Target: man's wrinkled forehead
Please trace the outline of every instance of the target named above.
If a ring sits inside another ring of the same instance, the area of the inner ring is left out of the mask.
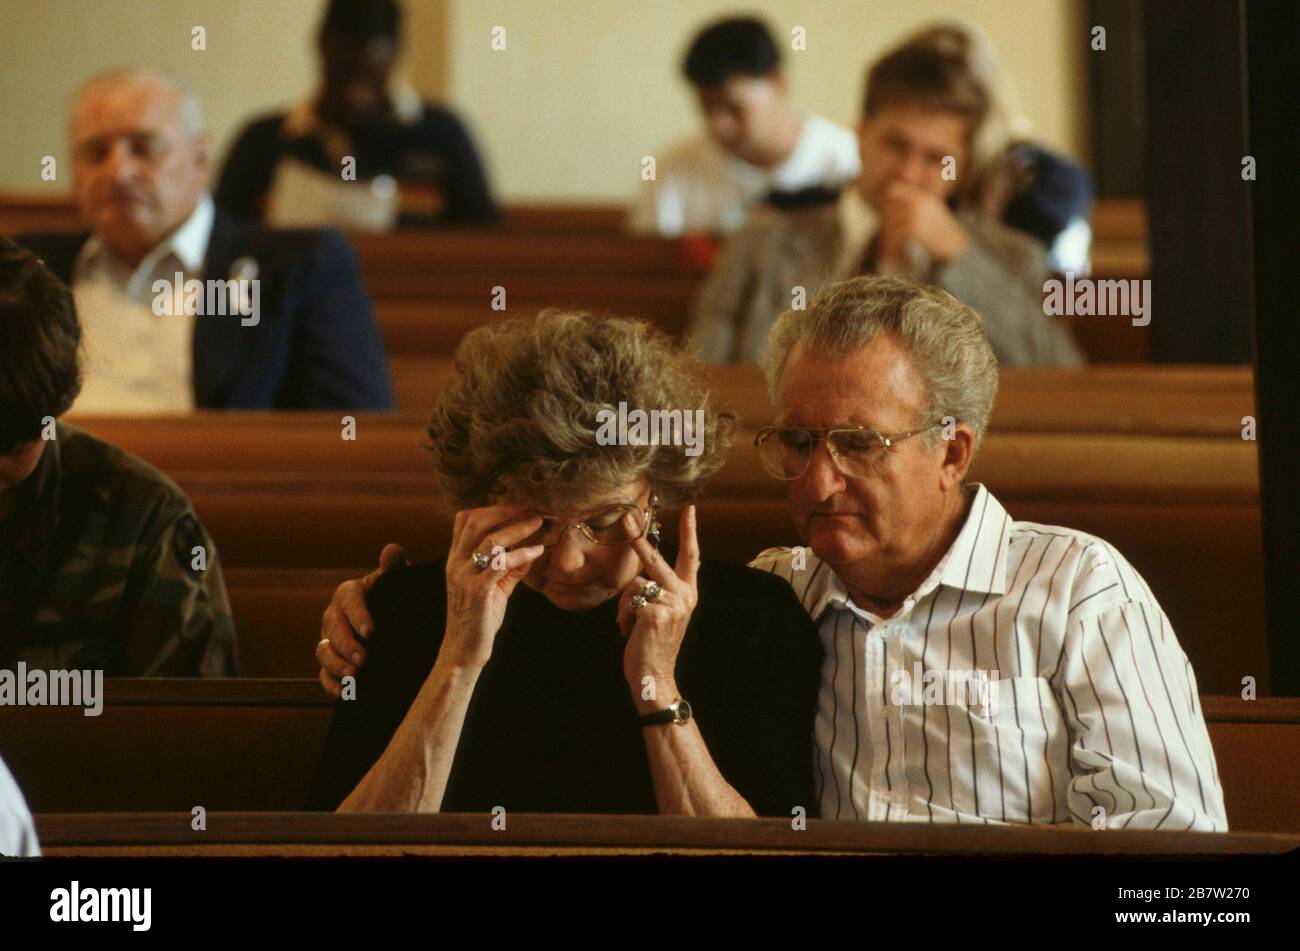
[[[882,334],[863,347],[843,354],[834,354],[796,344],[789,354],[779,380],[776,411],[778,422],[807,425],[828,425],[846,423],[857,425],[885,425],[894,420],[904,421],[924,406],[925,393],[910,357],[905,349],[890,336]]]
[[[157,83],[144,80],[133,80],[127,82],[94,86],[84,91],[73,106],[70,121],[71,140],[78,142],[92,137],[150,133],[180,136],[183,96],[180,91]]]

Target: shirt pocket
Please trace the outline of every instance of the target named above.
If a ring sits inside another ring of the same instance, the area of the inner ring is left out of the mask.
[[[956,743],[966,742],[974,754],[960,773],[961,783],[954,782],[953,806],[957,812],[990,820],[1025,823],[1047,823],[1069,820],[1064,807],[1068,770],[1055,761],[1060,754],[1062,725],[1049,682],[1043,677],[1015,677],[988,682],[987,696],[973,696],[963,730],[969,728],[970,736],[954,737]]]

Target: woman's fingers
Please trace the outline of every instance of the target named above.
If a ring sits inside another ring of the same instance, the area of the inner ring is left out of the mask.
[[[323,688],[328,694],[336,699],[341,696],[342,688],[341,683],[336,679],[326,670],[323,667],[318,674],[318,678]]]
[[[355,665],[348,663],[347,658],[343,656],[325,639],[316,645],[316,660],[320,663],[322,672],[326,673],[337,682],[351,674],[356,673]]]
[[[632,543],[634,550],[637,554],[647,575],[663,587],[668,588],[675,588],[681,581],[660,553],[644,538],[640,538]],[[624,517],[630,519],[631,515]]]
[[[505,501],[488,506],[457,511],[453,526],[453,536],[448,560],[468,561],[475,548],[489,532],[501,525],[517,519],[526,514],[527,506],[522,503]]]
[[[381,574],[394,567],[411,564],[410,560],[402,546],[395,543],[389,543],[381,551],[378,570],[367,577],[376,579]],[[369,584],[374,584],[372,579]]]
[[[366,589],[362,581],[352,580],[342,583],[337,587],[330,604],[322,615],[321,637],[328,640],[339,655],[350,659],[357,664],[364,663],[365,650],[358,639],[369,637],[373,630],[373,620],[366,605],[365,597]]]
[[[497,547],[508,548],[532,535],[542,526],[542,516],[531,516],[522,520],[513,522],[491,532],[482,539],[478,549],[487,554],[492,554],[493,549]]]
[[[638,575],[633,581],[626,586],[620,594],[618,603],[617,620],[620,631],[624,637],[629,637],[635,625],[635,610],[631,605],[631,600],[641,589],[646,584],[647,579]]]
[[[497,564],[490,565],[487,571],[499,574],[504,573],[507,578],[513,578],[514,582],[525,576],[529,567],[545,550],[542,545],[533,545],[511,551],[501,553],[493,559]]]
[[[676,575],[689,586],[695,587],[701,557],[697,534],[696,507],[692,504],[685,509],[681,516],[679,530],[680,545],[675,567]]]

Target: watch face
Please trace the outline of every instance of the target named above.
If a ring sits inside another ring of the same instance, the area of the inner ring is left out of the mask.
[[[692,710],[690,704],[684,700],[680,700],[677,704],[676,719],[680,722],[684,723],[689,721],[692,716]]]

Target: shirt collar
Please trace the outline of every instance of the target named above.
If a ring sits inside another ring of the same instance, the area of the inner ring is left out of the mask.
[[[215,219],[215,207],[210,194],[204,193],[187,219],[147,255],[135,270],[134,274],[149,274],[170,254],[174,254],[188,273],[197,273],[202,270]],[[76,267],[79,274],[99,266],[112,257],[99,234],[93,234],[84,246],[78,258]]]
[[[205,260],[214,222],[215,212],[213,201],[210,195],[205,193],[201,197],[192,214],[164,243],[181,261],[187,272],[197,272],[201,270]]]
[[[1000,595],[1007,592],[1006,567],[1012,520],[1001,504],[984,485],[976,483],[969,485],[970,507],[961,531],[927,578],[908,599],[916,602],[941,585],[960,591]],[[810,581],[800,597],[813,620],[817,622],[828,607],[848,608],[851,597],[844,583],[832,569],[810,552],[809,559]]]
[[[1006,568],[1011,526],[1011,519],[1001,504],[983,484],[970,485],[971,503],[963,528],[936,570],[939,584],[958,590],[1001,595],[1007,592]]]

